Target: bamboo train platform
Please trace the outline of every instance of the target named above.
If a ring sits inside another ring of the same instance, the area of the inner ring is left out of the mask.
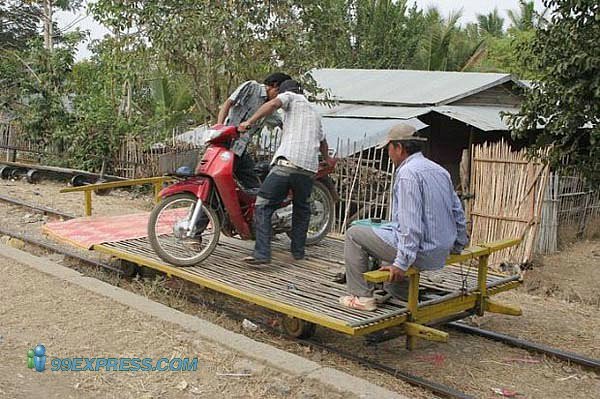
[[[417,272],[411,268],[407,274],[411,284],[407,300],[392,299],[378,307],[377,311],[362,311],[345,308],[338,303],[338,298],[345,294],[345,284],[334,282],[337,274],[344,271],[343,256],[343,240],[328,237],[320,243],[306,248],[307,259],[295,262],[289,253],[289,239],[281,236],[274,241],[272,263],[261,270],[251,268],[240,259],[250,254],[253,242],[222,237],[214,253],[200,264],[190,267],[175,267],[164,262],[154,253],[144,233],[146,215],[138,214],[108,217],[90,217],[48,224],[45,231],[59,240],[100,252],[183,279],[210,289],[277,312],[285,316],[283,326],[290,335],[305,337],[311,336],[316,325],[354,336],[360,336],[396,326],[404,327],[409,348],[413,348],[417,338],[446,342],[448,334],[427,326],[468,313],[482,314],[486,311],[517,315],[521,310],[492,302],[491,296],[517,287],[520,283],[520,276],[499,274],[488,270],[487,259],[491,253],[516,244],[520,240],[507,240],[469,248],[460,255],[452,255],[448,260],[450,264],[440,270]],[[373,271],[365,274],[365,279],[375,282],[386,281],[386,273]],[[100,233],[102,242],[96,242],[88,236]],[[129,238],[123,234],[121,226],[130,226]],[[111,240],[111,234],[118,238]]]

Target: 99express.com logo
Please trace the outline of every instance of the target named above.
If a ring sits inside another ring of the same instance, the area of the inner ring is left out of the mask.
[[[151,358],[137,358],[120,357],[122,358],[102,357],[92,358],[86,357],[64,358],[52,357],[50,361],[50,371],[99,371],[103,370],[108,371],[181,371],[197,371],[198,362],[198,358],[161,358],[155,361]],[[47,357],[45,345],[39,344],[34,348],[27,351],[27,367],[41,373],[46,370]]]

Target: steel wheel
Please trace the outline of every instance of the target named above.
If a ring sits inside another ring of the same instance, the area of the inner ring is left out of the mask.
[[[150,243],[153,249],[162,260],[177,266],[190,266],[205,260],[214,250],[218,243],[220,232],[220,222],[215,211],[206,204],[202,204],[201,213],[206,219],[204,228],[192,237],[187,237],[184,228],[191,216],[197,202],[197,198],[191,194],[184,193],[169,197],[159,203],[151,212],[148,225],[148,234]]]
[[[316,325],[313,323],[289,316],[285,316],[282,321],[282,326],[285,332],[292,337],[302,339],[306,339],[310,338],[315,334],[316,330]]]

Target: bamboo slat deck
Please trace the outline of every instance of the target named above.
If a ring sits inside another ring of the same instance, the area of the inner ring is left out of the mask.
[[[222,238],[215,252],[204,262],[195,267],[177,268],[166,264],[155,255],[146,238],[141,238],[96,245],[94,249],[173,275],[276,311],[352,335],[359,335],[402,323],[407,317],[406,301],[392,300],[372,312],[359,311],[343,307],[338,304],[338,297],[345,294],[345,285],[332,282],[337,273],[343,271],[343,241],[328,238],[319,244],[307,248],[307,260],[293,261],[287,250],[290,246],[287,238],[274,242],[273,262],[268,267],[260,270],[250,268],[240,259],[250,254],[251,242]],[[425,301],[438,303],[446,298],[457,298],[458,294],[471,292],[477,288],[477,266],[471,267],[450,265],[441,270],[421,273],[420,290]],[[518,276],[509,277],[490,273],[487,277],[487,284],[490,288],[489,294],[495,293],[494,289],[510,289],[517,284]],[[451,306],[446,312],[454,312]]]

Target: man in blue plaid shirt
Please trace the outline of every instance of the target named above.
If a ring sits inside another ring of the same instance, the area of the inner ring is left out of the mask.
[[[403,279],[405,272],[412,266],[420,270],[434,270],[444,267],[447,256],[451,253],[460,253],[468,242],[465,215],[460,201],[455,192],[448,172],[441,166],[423,156],[421,148],[427,139],[415,136],[415,128],[406,124],[400,124],[391,128],[386,139],[380,144],[379,148],[387,148],[389,156],[396,167],[393,190],[392,221],[379,227],[354,225],[345,234],[345,257],[347,289],[349,295],[338,298],[341,305],[360,310],[376,310],[376,302],[373,296],[374,287],[363,279],[363,273],[368,271],[368,257],[373,256],[386,262],[380,269],[390,271],[390,281],[384,285],[385,291],[393,296],[404,297],[407,291],[407,281]]]

